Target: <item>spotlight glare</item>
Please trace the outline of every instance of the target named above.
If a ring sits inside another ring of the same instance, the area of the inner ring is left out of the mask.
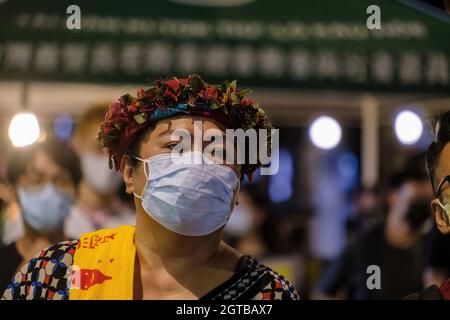
[[[328,116],[321,116],[314,121],[311,126],[309,130],[309,135],[312,142],[318,148],[327,150],[335,148],[339,143],[341,139],[342,135],[342,130],[340,125],[335,119]]]
[[[40,135],[40,130],[38,121],[34,113],[21,113],[17,114],[13,117],[9,126],[8,134],[10,139],[12,143],[15,147],[22,147],[27,146],[35,142],[39,139]]]
[[[419,140],[422,135],[423,131],[423,125],[421,120],[419,116],[415,113],[408,110],[400,112],[396,117],[395,122],[395,132],[398,139],[402,144],[409,145],[415,144]]]

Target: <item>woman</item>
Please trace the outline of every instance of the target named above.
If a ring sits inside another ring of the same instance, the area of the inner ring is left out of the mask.
[[[134,208],[130,208],[124,205],[117,195],[117,193],[123,182],[121,175],[108,167],[107,157],[96,142],[96,133],[104,118],[107,108],[107,104],[96,104],[87,108],[78,118],[77,125],[72,138],[71,143],[80,158],[81,168],[83,173],[83,177],[80,183],[79,190],[76,201],[64,223],[64,233],[67,238],[74,239],[79,238],[81,234],[104,228],[113,228],[125,224],[135,224]]]
[[[53,243],[64,239],[62,231],[64,218],[68,215],[75,196],[76,190],[81,178],[81,171],[78,158],[74,152],[65,144],[51,138],[42,143],[16,150],[11,154],[8,166],[8,179],[14,190],[15,198],[19,204],[24,226],[24,234],[20,239],[0,250],[0,288],[1,294],[17,271],[18,267],[24,264],[32,258],[35,253]],[[30,286],[34,289],[38,289],[47,283],[43,280],[40,284],[36,281]]]
[[[106,229],[82,235],[78,241],[60,243],[45,250],[18,273],[4,295],[5,299],[216,299],[299,299],[297,292],[284,278],[250,257],[243,255],[221,241],[223,229],[235,204],[241,180],[246,174],[250,179],[258,164],[220,164],[212,162],[183,161],[203,158],[203,145],[194,144],[194,151],[183,153],[179,162],[173,162],[171,151],[176,149],[182,141],[170,133],[178,131],[194,134],[199,130],[193,121],[201,121],[201,133],[211,129],[224,134],[227,128],[258,129],[271,129],[270,122],[258,105],[243,97],[247,91],[237,89],[235,81],[216,86],[206,84],[199,76],[193,75],[188,78],[154,82],[148,88],[139,90],[137,97],[125,95],[111,105],[99,130],[98,141],[110,154],[110,161],[123,175],[127,193],[135,195],[136,227],[124,226],[114,229]],[[49,270],[45,270],[46,276],[55,278],[55,285],[39,293],[25,292],[26,280],[44,274],[43,270],[49,255],[73,271],[57,277]],[[265,140],[262,145],[270,147]]]

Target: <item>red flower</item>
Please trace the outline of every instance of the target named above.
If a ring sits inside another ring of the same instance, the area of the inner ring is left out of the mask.
[[[217,98],[218,92],[217,88],[214,86],[210,86],[205,89],[200,91],[199,94],[198,94],[201,99],[206,102],[216,102]]]
[[[110,105],[110,111],[111,111],[113,115],[120,115],[122,108],[122,101],[118,100],[116,101]]]
[[[170,91],[171,90],[166,89],[163,95],[164,98],[168,97],[172,99],[172,100],[176,102],[178,101],[177,96]]]
[[[209,86],[206,91],[207,92],[207,96],[210,97],[217,97],[218,91],[216,87],[214,86]]]
[[[178,81],[181,85],[185,86],[188,85],[189,81],[189,79],[178,79]]]
[[[165,109],[165,105],[163,99],[155,97],[154,101],[153,102],[156,107],[160,109]]]
[[[137,93],[137,97],[140,98],[145,97],[145,91],[142,87],[141,89],[139,89]]]
[[[107,126],[108,127],[104,127],[103,132],[103,133],[107,135],[112,131],[111,127]]]
[[[135,105],[137,104],[131,104],[133,105],[129,106],[128,111],[132,113],[135,113],[138,109],[139,108]]]
[[[171,79],[166,82],[168,86],[172,89],[173,92],[176,92],[179,88],[179,84],[178,80],[174,79]]]
[[[134,113],[138,110],[141,105],[139,100],[133,100],[131,104],[131,105],[128,106],[128,112],[133,113]]]
[[[242,104],[246,107],[247,107],[253,104],[252,100],[248,99],[244,99],[242,102]]]

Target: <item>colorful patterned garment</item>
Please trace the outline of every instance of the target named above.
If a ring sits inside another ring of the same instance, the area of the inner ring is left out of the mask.
[[[43,250],[27,264],[22,267],[5,290],[2,300],[69,300],[71,277],[71,268],[79,240],[58,243]],[[283,277],[249,256],[245,256],[242,262],[244,266],[240,271],[236,273],[228,280],[200,299],[207,300],[235,300],[239,299],[268,300],[300,300],[299,295],[289,282]]]
[[[450,300],[450,279],[449,277],[440,287],[440,293],[443,299],[446,300]]]

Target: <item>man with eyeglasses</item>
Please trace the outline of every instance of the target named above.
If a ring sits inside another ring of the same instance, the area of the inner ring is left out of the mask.
[[[426,155],[426,163],[427,169],[433,189],[434,194],[434,198],[431,203],[434,214],[437,227],[442,234],[450,237],[450,110],[433,119],[432,124],[434,140],[428,148]],[[450,301],[450,278],[441,285],[440,290],[441,297]],[[445,252],[443,254],[450,254],[450,252]]]
[[[450,111],[449,111],[435,119],[434,130],[434,140],[429,147],[427,151],[426,160],[427,169],[429,174],[433,189],[435,198],[431,203],[435,217],[436,223],[439,230],[444,234],[450,234]]]

